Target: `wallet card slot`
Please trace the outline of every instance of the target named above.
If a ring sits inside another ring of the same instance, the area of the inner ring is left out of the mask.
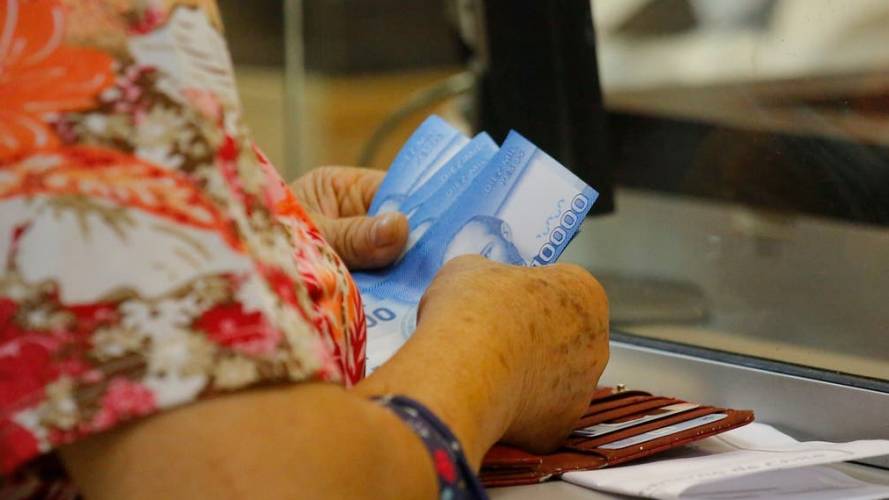
[[[752,411],[743,411],[723,409],[713,409],[712,413],[696,418],[705,420],[700,424],[690,428],[683,429],[674,424],[673,432],[659,436],[614,450],[599,448],[594,452],[606,458],[609,466],[638,459],[695,442],[745,425],[753,421],[754,417]],[[616,442],[612,444],[627,444]]]
[[[600,405],[611,403],[613,401],[623,400],[628,398],[645,396],[648,397],[652,397],[652,394],[644,391],[632,390],[626,390],[618,392],[612,392],[604,396],[599,397],[598,395],[604,393],[602,389],[597,389],[592,398],[590,404],[591,407],[596,407]]]
[[[607,453],[608,450],[599,450],[601,446],[639,435],[651,431],[683,422],[721,411],[712,407],[699,407],[682,413],[675,414],[659,420],[650,421],[637,426],[621,430],[601,436],[590,438],[575,436],[570,437],[567,444],[568,448],[576,450],[588,452],[593,451],[598,453],[603,452]]]
[[[652,397],[636,403],[620,407],[605,411],[583,416],[575,426],[575,429],[580,429],[638,414],[649,412],[661,407],[683,402],[679,400],[667,398]]]
[[[584,414],[584,416],[588,416],[643,402],[656,399],[665,399],[665,397],[645,395],[637,395],[629,397],[610,400],[602,402],[594,401],[587,409]]]
[[[727,413],[712,413],[665,427],[658,428],[641,434],[603,445],[599,446],[600,449],[607,450],[620,450],[626,448],[651,442],[663,438],[679,434],[685,431],[706,426],[727,418]]]
[[[572,434],[573,436],[589,438],[593,438],[630,428],[650,422],[666,418],[674,415],[693,410],[700,407],[700,404],[681,402],[658,407],[647,411],[629,415],[593,425],[577,429]]]

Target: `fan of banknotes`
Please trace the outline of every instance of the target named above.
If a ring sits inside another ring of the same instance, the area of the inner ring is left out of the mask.
[[[363,297],[368,327],[367,366],[369,372],[385,362],[412,334],[416,325],[416,307],[424,291],[440,267],[452,257],[469,254],[478,254],[502,263],[530,266],[554,263],[577,232],[597,197],[597,192],[540,149],[516,132],[511,132],[500,147],[484,132],[470,139],[442,119],[432,115],[416,130],[395,158],[371,205],[370,215],[394,211],[403,212],[408,217],[410,234],[406,251],[394,265],[377,272],[356,273],[355,278]]]

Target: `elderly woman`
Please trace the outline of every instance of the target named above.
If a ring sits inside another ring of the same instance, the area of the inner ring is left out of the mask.
[[[475,473],[486,450],[499,440],[541,452],[556,446],[583,411],[607,360],[607,303],[597,282],[577,267],[515,268],[476,257],[457,257],[443,268],[421,302],[417,332],[392,360],[364,379],[365,324],[360,298],[346,268],[384,267],[401,252],[407,237],[406,219],[400,213],[371,218],[365,214],[382,174],[358,169],[320,169],[288,187],[253,146],[242,123],[230,65],[214,7],[203,1],[147,0],[1,0],[0,5],[0,482],[1,498],[325,498],[483,498]]]

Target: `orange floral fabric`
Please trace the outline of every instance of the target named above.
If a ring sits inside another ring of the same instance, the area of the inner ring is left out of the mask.
[[[0,9],[0,26],[4,26],[0,46],[0,159],[7,159],[15,154],[32,150],[52,148],[58,145],[58,139],[42,119],[47,113],[79,110],[92,106],[95,96],[112,82],[112,58],[102,52],[88,48],[65,46],[63,42],[64,9],[59,3],[51,0],[36,0],[28,2],[6,2],[5,8]]]
[[[72,497],[77,491],[53,482],[63,471],[48,458],[56,447],[111,428],[129,420],[217,394],[262,384],[322,380],[351,384],[363,377],[366,328],[359,294],[348,273],[267,159],[253,145],[242,123],[229,56],[215,21],[201,8],[162,0],[0,0],[0,498]],[[94,18],[96,26],[70,22]]]

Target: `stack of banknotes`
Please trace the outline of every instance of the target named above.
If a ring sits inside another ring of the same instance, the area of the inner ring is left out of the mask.
[[[367,359],[368,374],[390,358],[410,336],[416,327],[416,308],[423,293],[441,266],[450,259],[460,255],[477,254],[502,263],[527,266],[545,265],[555,262],[577,232],[599,194],[551,157],[516,132],[511,132],[500,147],[485,132],[469,138],[437,116],[430,116],[412,135],[394,160],[370,207],[370,216],[399,210],[408,217],[410,232],[407,249],[396,263],[384,270],[354,274],[363,298],[368,328]]]

